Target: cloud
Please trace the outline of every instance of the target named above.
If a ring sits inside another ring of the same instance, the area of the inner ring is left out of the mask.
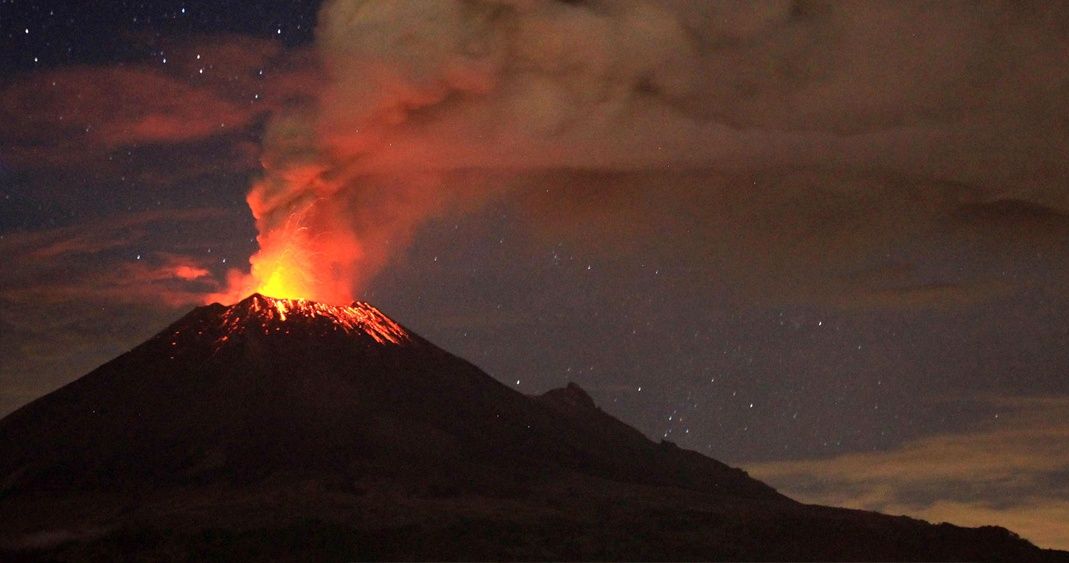
[[[996,524],[1007,527],[1043,547],[1069,549],[1069,460],[1069,397],[984,397],[977,399],[998,414],[984,428],[968,433],[933,436],[912,441],[887,451],[847,454],[832,458],[779,461],[749,465],[747,470],[794,498],[807,502],[866,509],[964,525]]]
[[[813,256],[828,242],[835,260],[866,260],[900,233],[879,232],[875,224],[925,233],[939,220],[935,201],[957,191],[960,203],[1016,199],[1059,210],[1069,209],[1064,189],[1067,112],[1059,101],[1069,90],[1069,73],[1055,53],[1064,52],[1069,11],[1062,6],[771,2],[757,4],[721,2],[375,2],[331,0],[320,11],[315,49],[326,79],[304,104],[273,116],[264,139],[264,177],[248,196],[260,231],[261,253],[252,258],[252,276],[262,282],[283,270],[282,260],[296,261],[307,276],[289,281],[310,297],[345,301],[405,247],[417,228],[461,199],[465,208],[532,181],[589,172],[587,180],[680,173],[704,174],[714,188],[687,193],[675,206],[703,221],[725,192],[763,220],[740,245],[752,259],[723,267],[746,269],[754,256],[783,260],[787,267],[765,268],[772,295],[793,284],[814,287],[790,255]],[[933,289],[964,285],[955,279],[916,279],[898,301],[927,302]],[[781,177],[794,184],[799,172],[817,170],[833,182],[789,187],[782,196],[761,190]],[[574,218],[575,191],[546,186],[564,211],[550,222]],[[663,181],[646,183],[644,200],[674,198],[679,192]],[[634,198],[598,216],[626,216]],[[777,233],[781,224],[804,231],[800,240]],[[722,187],[723,176],[762,178]],[[474,176],[488,189],[469,189]],[[826,271],[824,279],[838,279],[844,272]],[[876,301],[893,301],[886,288]],[[835,206],[847,207],[846,223]]]
[[[204,87],[200,87],[156,69],[143,67],[94,67],[68,68],[31,75],[17,81],[0,94],[0,113],[11,126],[5,136],[16,144],[42,151],[63,146],[110,149],[135,144],[185,142],[223,133],[227,122],[233,127],[245,126],[258,109],[231,101]]]
[[[587,255],[626,260],[640,255],[644,261],[670,267],[682,290],[756,306],[787,306],[801,303],[851,311],[871,309],[960,309],[1019,294],[1034,285],[1049,284],[1049,272],[1065,271],[1065,254],[1058,249],[1065,236],[1057,225],[1029,230],[1027,236],[957,219],[958,210],[989,205],[971,186],[880,173],[866,174],[830,169],[787,169],[745,173],[708,170],[629,172],[558,171],[527,176],[510,195],[534,230],[540,245],[566,244]]]
[[[972,165],[1013,178],[974,158],[952,164],[940,156],[993,152],[1001,162],[1016,143],[1036,149],[1028,164],[1039,161],[1066,172],[1046,142],[1065,143],[1053,124],[996,146],[986,146],[1000,132],[1066,115],[1056,102],[1069,77],[1056,56],[1033,45],[1065,45],[1058,23],[1067,21],[1069,10],[1045,5],[1035,10],[1004,7],[981,11],[965,5],[888,6],[877,3],[832,4],[775,2],[746,6],[710,2],[530,3],[443,3],[431,9],[421,3],[334,1],[326,3],[320,15],[316,44],[332,79],[320,98],[316,120],[329,148],[368,160],[360,168],[570,168],[636,170],[664,167],[769,167],[834,164],[851,169],[897,169],[980,183],[994,179],[965,172]]]
[[[171,307],[202,303],[210,292],[217,290],[217,286],[201,259],[171,252],[158,252],[137,249],[158,246],[161,242],[153,240],[155,230],[160,224],[177,225],[194,228],[222,217],[221,211],[209,209],[165,210],[115,216],[67,227],[25,232],[7,233],[0,237],[0,249],[7,258],[8,267],[0,277],[3,287],[0,291],[0,305],[7,307],[15,303],[43,305],[53,305],[77,301],[113,303],[164,304]]]
[[[943,283],[882,287],[860,287],[855,289],[853,293],[845,294],[839,302],[843,307],[867,309],[903,309],[922,310],[934,308],[957,308],[993,299],[1011,292],[1014,289],[1007,284],[985,279],[966,284]]]
[[[125,148],[143,145],[170,145],[196,143],[215,137],[225,137],[256,124],[263,116],[309,89],[316,76],[315,66],[307,64],[302,51],[285,52],[274,42],[237,36],[195,38],[188,42],[166,46],[167,65],[155,59],[108,66],[70,66],[13,76],[0,91],[0,118],[6,125],[0,136],[5,145],[5,162],[17,169],[46,169],[53,166],[100,166],[101,155]],[[264,69],[277,73],[270,82],[263,80]]]

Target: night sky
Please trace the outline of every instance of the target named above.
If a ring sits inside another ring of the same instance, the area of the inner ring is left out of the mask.
[[[144,341],[195,305],[239,295],[261,232],[287,233],[295,216],[311,242],[316,284],[307,297],[366,299],[423,336],[526,394],[576,382],[606,411],[648,434],[740,466],[795,498],[970,525],[1003,524],[1043,547],[1069,548],[1069,104],[1069,6],[1061,3],[584,2],[555,3],[331,2],[53,2],[0,0],[0,414],[6,414]]]

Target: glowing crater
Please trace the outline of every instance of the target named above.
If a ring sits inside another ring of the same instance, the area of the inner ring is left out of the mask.
[[[216,344],[224,344],[231,335],[255,328],[266,334],[273,332],[289,333],[288,326],[300,322],[313,322],[326,324],[338,332],[365,334],[379,344],[401,344],[409,341],[411,337],[407,331],[372,305],[358,301],[348,306],[337,306],[304,299],[281,299],[256,294],[227,309],[221,314],[223,335]]]

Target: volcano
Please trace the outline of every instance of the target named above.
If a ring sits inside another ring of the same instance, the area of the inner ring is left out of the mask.
[[[523,395],[412,332],[367,303],[338,306],[255,294],[232,306],[213,305],[197,308],[146,342],[70,384],[0,420],[0,547],[3,558],[109,559],[114,558],[347,559],[811,559],[1069,560],[1065,553],[1041,550],[1000,527],[970,529],[872,513],[799,504],[737,469],[667,442],[656,443],[598,408],[588,394],[574,384],[536,396]]]

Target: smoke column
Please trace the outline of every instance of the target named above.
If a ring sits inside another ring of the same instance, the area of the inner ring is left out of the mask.
[[[319,13],[315,50],[325,78],[306,104],[277,113],[268,124],[263,150],[263,175],[247,196],[260,235],[249,273],[231,272],[229,290],[211,298],[232,301],[252,291],[345,304],[407,244],[421,223],[455,205],[476,203],[494,188],[476,189],[455,181],[458,172],[492,172],[498,178],[539,169],[636,171],[828,165],[927,172],[961,180],[990,179],[986,171],[939,163],[965,161],[947,152],[992,151],[968,162],[1006,161],[990,141],[1002,133],[994,120],[1016,105],[1029,104],[996,85],[1014,84],[1015,69],[985,61],[978,53],[1011,54],[1023,69],[1049,63],[1043,51],[1019,47],[1039,41],[1058,42],[1057,24],[1065,15],[1036,14],[1051,22],[1051,37],[985,33],[1002,15],[957,4],[892,6],[884,4],[611,1],[607,2],[328,0]],[[956,104],[985,80],[993,85],[987,98],[970,99],[967,116]],[[897,29],[916,28],[920,19],[931,34],[903,38]],[[946,118],[901,125],[942,112]],[[935,149],[949,158],[929,159]]]

